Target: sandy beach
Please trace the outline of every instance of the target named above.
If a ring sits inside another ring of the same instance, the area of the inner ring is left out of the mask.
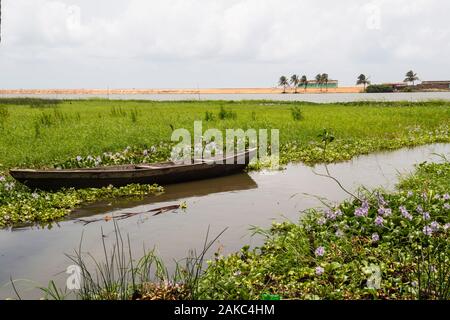
[[[74,94],[78,95],[83,94],[96,95],[94,94],[102,95],[115,94],[126,95],[135,94],[279,94],[283,92],[283,88],[212,88],[190,89],[136,89],[131,89],[0,89],[0,95],[3,94],[27,95],[32,94],[40,95],[63,94]],[[340,87],[338,88],[329,88],[328,90],[322,89],[312,88],[305,90],[301,88],[296,89],[298,94],[309,93],[358,93],[362,91],[362,87]],[[288,93],[293,93],[295,89],[289,88],[285,91]]]

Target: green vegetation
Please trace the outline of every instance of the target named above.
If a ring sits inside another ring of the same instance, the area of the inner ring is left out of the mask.
[[[364,91],[366,91],[366,86],[371,84],[371,82],[368,77],[367,78],[364,74],[360,74],[357,79],[356,85],[361,85],[361,83],[364,87]]]
[[[404,82],[412,83],[413,87],[415,85],[415,81],[420,80],[416,73],[413,71],[411,70],[407,72],[405,76]]]
[[[365,91],[368,93],[390,93],[394,92],[394,90],[391,86],[387,85],[380,84],[376,85],[369,85],[366,89]]]
[[[152,154],[158,153],[154,160],[169,155],[171,128],[186,128],[192,132],[194,120],[204,120],[206,112],[214,116],[203,123],[204,130],[211,128],[225,129],[230,128],[280,129],[281,158],[284,163],[291,161],[304,161],[312,164],[322,160],[315,155],[317,133],[326,127],[336,134],[335,153],[331,152],[327,161],[346,160],[358,154],[435,142],[449,142],[450,102],[443,101],[423,102],[367,102],[332,104],[295,103],[256,101],[230,102],[198,101],[184,102],[120,101],[96,100],[62,101],[57,104],[50,101],[37,102],[28,100],[0,101],[0,106],[7,107],[7,116],[3,117],[3,129],[0,138],[0,169],[4,171],[12,167],[52,167],[76,158],[101,157],[106,153],[123,152],[128,146],[136,152]],[[305,121],[298,122],[293,119],[291,109],[300,107]]]
[[[26,187],[16,184],[15,182],[0,176],[0,228],[10,226],[16,226],[34,223],[44,226],[46,225],[51,226],[52,222],[59,220],[70,213],[75,208],[84,203],[121,197],[138,198],[148,195],[163,192],[163,188],[155,185],[130,185],[118,188],[109,187],[94,189],[95,188],[78,190],[72,189],[62,190],[57,192],[31,191]]]
[[[442,164],[421,164],[416,174],[405,179],[400,183],[398,192],[391,194],[376,191],[365,195],[365,199],[346,202],[322,212],[314,210],[308,211],[298,224],[287,222],[274,224],[270,230],[258,232],[267,237],[264,246],[251,250],[246,246],[239,252],[226,257],[217,257],[211,264],[202,278],[201,286],[202,298],[211,299],[259,299],[262,293],[278,294],[285,298],[306,299],[450,299],[450,195],[450,162]],[[379,279],[371,277],[373,271],[378,269],[381,273]]]
[[[352,201],[347,201],[323,211],[309,210],[302,215],[298,224],[290,222],[274,223],[270,230],[255,229],[255,233],[266,237],[264,245],[251,250],[247,245],[238,252],[225,257],[218,252],[205,270],[201,266],[206,252],[214,241],[206,241],[202,253],[198,256],[190,254],[184,263],[177,263],[174,273],[170,273],[162,261],[153,252],[147,253],[139,261],[134,261],[119,232],[116,227],[117,243],[109,255],[105,249],[105,261],[95,261],[96,272],[87,267],[87,256],[78,251],[72,260],[82,268],[82,279],[83,287],[78,297],[82,299],[259,299],[269,296],[280,296],[285,299],[450,299],[450,294],[450,178],[450,161],[439,164],[420,164],[415,174],[402,179],[395,193],[386,193],[381,190],[365,191]],[[47,298],[60,298],[65,296],[50,282],[49,288],[44,289]],[[322,136],[324,141],[332,142],[331,136],[325,131]],[[93,274],[101,275],[94,279]]]
[[[7,172],[10,167],[51,167],[68,168],[89,167],[101,165],[163,161],[169,158],[172,144],[170,138],[173,128],[185,128],[192,132],[194,120],[203,120],[203,130],[210,128],[226,129],[231,128],[280,129],[280,162],[302,161],[309,164],[347,160],[357,155],[377,151],[438,142],[449,142],[450,103],[444,101],[422,102],[369,102],[325,104],[254,101],[231,102],[223,101],[158,102],[148,101],[121,101],[95,100],[63,101],[28,99],[1,99],[0,104],[0,175],[1,180],[0,226],[7,226],[28,221],[49,221],[69,212],[68,206],[62,205],[63,210],[57,210],[47,215],[49,208],[33,204],[27,207],[25,199],[29,199],[35,191],[14,184]],[[317,134],[326,128],[334,133],[335,139],[324,156]],[[15,196],[17,187],[20,197]]]

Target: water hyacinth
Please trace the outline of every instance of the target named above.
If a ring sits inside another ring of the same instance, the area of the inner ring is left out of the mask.
[[[425,226],[423,229],[423,233],[428,236],[431,236],[433,232],[433,229],[429,226]]]
[[[382,216],[386,216],[386,217],[391,215],[392,214],[392,210],[389,208],[380,207],[378,210],[378,214]]]
[[[369,205],[367,200],[364,200],[362,203],[361,207],[356,208],[354,214],[358,217],[368,216],[369,209]]]
[[[326,218],[333,221],[334,220],[335,220],[337,216],[336,216],[335,212],[331,210],[327,210],[326,213]]]
[[[379,241],[380,237],[379,237],[378,233],[373,233],[371,237],[372,242],[375,243]]]
[[[415,194],[411,191],[408,191],[407,193],[407,197],[410,198]]]
[[[403,217],[408,220],[412,220],[413,218],[412,216],[404,206],[400,206],[399,209]]]
[[[432,217],[430,217],[430,213],[428,212],[424,212],[423,215],[422,214],[424,220],[428,220]]]
[[[374,222],[376,226],[382,226],[384,222],[384,219],[380,216],[378,216],[376,217]]]
[[[443,230],[446,231],[450,229],[450,223],[447,223],[443,226]]]
[[[321,257],[325,254],[325,248],[321,246],[319,247],[315,250],[315,255]]]
[[[0,182],[5,182],[6,180],[7,179],[3,176],[0,176]]]
[[[445,203],[443,206],[444,209],[446,210],[450,210],[450,204],[449,203]]]
[[[442,199],[445,200],[450,200],[450,195],[447,193],[443,195]]]
[[[324,272],[325,271],[323,267],[321,267],[319,266],[315,268],[315,271],[316,275],[322,275]]]
[[[317,224],[320,225],[325,225],[327,221],[324,217],[320,217],[317,221]]]
[[[436,221],[432,221],[434,222],[431,222],[430,226],[433,232],[435,232],[439,230],[440,228],[440,224]]]
[[[423,209],[421,205],[419,205],[416,207],[416,211],[421,214],[423,213]]]
[[[337,229],[335,233],[336,236],[340,238],[342,238],[344,236],[344,232],[340,229]]]
[[[15,183],[13,182],[7,182],[9,183],[5,183],[5,190],[10,191],[14,189],[15,185]]]

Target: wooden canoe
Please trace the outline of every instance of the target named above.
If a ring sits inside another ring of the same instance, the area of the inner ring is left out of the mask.
[[[33,189],[51,190],[55,190],[63,188],[98,188],[112,185],[117,187],[135,183],[138,184],[157,184],[161,185],[189,181],[211,178],[231,174],[243,170],[250,161],[256,154],[256,147],[230,157],[217,157],[208,159],[196,160],[190,164],[167,162],[145,164],[109,166],[81,169],[46,169],[42,170],[26,169],[14,169],[10,170],[10,175],[20,182]]]

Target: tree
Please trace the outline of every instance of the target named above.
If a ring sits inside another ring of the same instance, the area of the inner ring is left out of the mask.
[[[322,76],[321,74],[317,74],[315,78],[317,85],[318,86],[320,86],[322,92]]]
[[[419,80],[419,79],[416,73],[415,73],[411,70],[406,73],[406,79],[405,77],[404,82],[408,82],[408,83],[412,82],[413,86],[415,85],[415,81]]]
[[[303,75],[300,80],[300,85],[304,86],[304,88],[305,92],[306,92],[308,84],[307,76],[305,75]]]
[[[289,83],[287,77],[283,76],[281,76],[279,80],[279,81],[278,85],[283,87],[283,93],[286,93],[286,89],[289,85]]]
[[[297,88],[299,84],[300,80],[298,75],[294,74],[295,75],[292,75],[290,79],[290,83],[294,88],[294,93],[297,93]]]
[[[366,90],[366,86],[369,85],[370,85],[371,81],[370,83],[368,76],[367,78],[364,74],[360,74],[357,79],[357,80],[356,84],[359,85],[364,85],[364,91]]]
[[[324,73],[321,76],[321,80],[322,84],[325,84],[326,91],[328,91],[328,86],[329,78],[328,74]]]

